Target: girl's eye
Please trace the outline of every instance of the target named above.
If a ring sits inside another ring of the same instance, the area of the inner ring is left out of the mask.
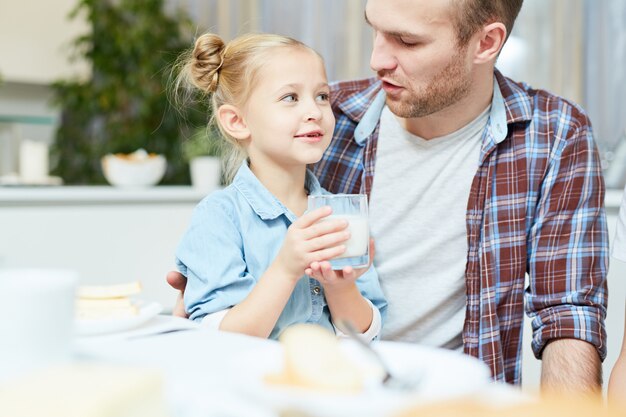
[[[321,101],[329,101],[329,94],[327,93],[320,93],[317,97],[318,100]]]
[[[297,95],[295,94],[290,94],[283,96],[281,99],[281,101],[290,102],[296,102],[297,100]]]

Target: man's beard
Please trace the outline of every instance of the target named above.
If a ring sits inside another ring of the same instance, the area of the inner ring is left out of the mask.
[[[471,86],[471,77],[469,72],[464,68],[463,54],[461,49],[453,58],[450,63],[429,82],[427,86],[416,91],[412,87],[411,83],[405,84],[410,95],[409,99],[387,97],[387,104],[391,111],[397,116],[403,118],[417,118],[427,116],[442,110],[456,103],[468,94]],[[381,77],[385,75],[378,73]]]

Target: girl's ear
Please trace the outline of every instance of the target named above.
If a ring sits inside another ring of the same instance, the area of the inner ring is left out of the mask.
[[[217,112],[217,116],[223,129],[231,136],[237,140],[244,141],[250,138],[250,132],[240,109],[235,106],[226,104],[219,107]]]

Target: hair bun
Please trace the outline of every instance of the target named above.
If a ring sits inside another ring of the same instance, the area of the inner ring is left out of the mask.
[[[207,92],[214,92],[217,88],[219,76],[219,71],[222,66],[224,57],[225,43],[218,35],[212,34],[204,34],[197,39],[192,53],[191,70],[192,78],[197,87]]]

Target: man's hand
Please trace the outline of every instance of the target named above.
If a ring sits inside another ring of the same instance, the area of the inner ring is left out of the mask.
[[[184,304],[183,297],[187,282],[187,278],[180,273],[176,271],[171,271],[167,273],[166,278],[167,283],[174,289],[179,291],[175,305],[171,315],[185,318],[189,318],[184,308]]]
[[[544,349],[542,357],[541,389],[543,393],[566,395],[570,394],[596,396],[601,394],[602,375],[600,358],[594,346],[584,341],[575,339],[557,339],[548,343]]]

